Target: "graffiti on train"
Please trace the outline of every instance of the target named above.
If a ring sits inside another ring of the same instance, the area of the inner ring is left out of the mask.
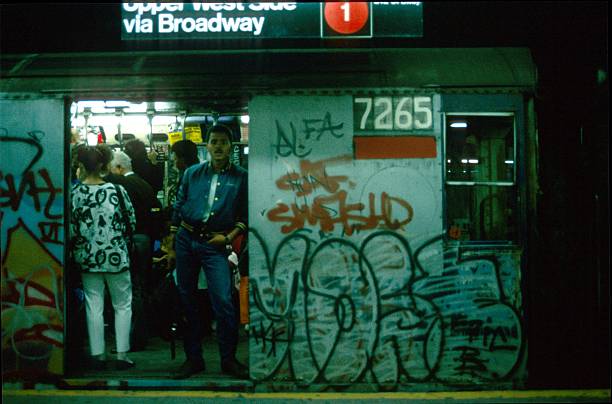
[[[44,162],[44,154],[52,140],[46,138],[42,130],[27,131],[24,135],[16,135],[0,127],[0,143],[4,152],[0,169],[0,206],[2,210],[0,217],[2,245],[2,352],[3,378],[30,373],[60,374],[63,370],[63,317],[62,264],[60,259],[63,249],[63,185],[63,164],[50,165]],[[63,142],[61,135],[55,142]]]
[[[388,230],[373,232],[356,245],[348,238],[326,238],[318,243],[307,230],[295,232],[283,239],[275,251],[269,251],[265,240],[256,230],[252,230],[250,248],[252,291],[250,364],[252,377],[258,380],[284,380],[307,384],[342,385],[363,382],[380,386],[419,382],[460,385],[504,381],[516,374],[524,354],[524,339],[520,313],[520,288],[516,273],[518,256],[509,254],[463,255],[456,249],[440,250],[440,236],[424,242],[415,249],[398,233]],[[443,267],[442,271],[428,271],[436,262]]]
[[[326,141],[329,137],[338,139],[343,137],[345,133],[343,130],[344,122],[335,122],[330,112],[326,112],[322,118],[310,119],[305,118],[298,122],[288,122],[288,126],[282,124],[277,120],[275,120],[276,132],[276,141],[275,148],[278,155],[284,157],[295,156],[301,158],[308,156],[313,152],[311,144]]]
[[[356,188],[356,183],[352,181],[345,175],[329,175],[326,168],[330,166],[344,164],[351,161],[351,156],[340,156],[316,161],[302,159],[299,163],[299,172],[291,171],[278,178],[275,183],[279,190],[293,192],[295,198],[290,204],[280,201],[266,213],[269,222],[284,223],[281,227],[281,232],[287,234],[304,228],[306,224],[314,225],[318,224],[322,232],[333,232],[337,225],[341,227],[343,234],[352,235],[354,231],[369,230],[374,229],[382,225],[386,228],[396,230],[407,224],[412,220],[414,213],[413,208],[409,202],[401,198],[382,192],[378,195],[372,192],[367,193],[367,204],[362,202],[350,203],[347,189],[340,189],[344,184],[350,190]],[[310,198],[314,191],[319,189],[327,193]]]

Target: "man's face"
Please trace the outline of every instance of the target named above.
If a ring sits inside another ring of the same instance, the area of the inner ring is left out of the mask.
[[[220,163],[228,162],[231,148],[231,144],[229,139],[226,133],[222,132],[211,132],[209,140],[207,144],[207,149],[212,157],[213,161]]]

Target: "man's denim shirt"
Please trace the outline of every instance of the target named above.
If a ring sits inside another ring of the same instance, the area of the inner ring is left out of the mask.
[[[211,214],[206,224],[208,231],[230,231],[237,226],[243,230],[247,227],[248,204],[248,182],[247,171],[241,167],[230,163],[227,168],[218,173],[218,182],[214,199],[211,209]],[[188,167],[183,175],[174,206],[172,224],[179,227],[181,220],[193,226],[201,225],[204,215],[204,209],[207,201],[214,172],[209,162],[205,162]]]

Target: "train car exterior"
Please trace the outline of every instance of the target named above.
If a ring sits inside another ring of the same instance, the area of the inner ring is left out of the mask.
[[[282,385],[371,389],[398,388],[428,390],[457,386],[492,388],[524,384],[526,376],[527,342],[523,325],[522,277],[528,252],[528,224],[533,206],[536,137],[531,92],[535,83],[535,69],[525,49],[379,50],[377,66],[388,65],[385,78],[391,86],[380,85],[377,74],[354,71],[303,80],[304,71],[282,77],[264,72],[240,85],[214,89],[195,82],[198,55],[190,55],[193,62],[190,74],[163,84],[163,78],[144,71],[126,78],[118,68],[110,78],[85,69],[75,77],[67,70],[59,76],[27,76],[55,57],[42,57],[3,79],[2,122],[3,238],[3,358],[12,358],[12,371],[45,370],[51,374],[63,374],[66,258],[67,142],[66,99],[110,96],[131,98],[146,85],[155,86],[155,92],[168,93],[184,79],[179,97],[247,96],[250,124],[249,268],[251,288],[249,353],[251,378],[262,386]],[[124,59],[124,55],[80,55],[87,65],[93,60]],[[451,123],[468,120],[468,128],[454,129]],[[423,75],[436,73],[438,81],[424,83]],[[346,58],[372,57],[357,51]],[[235,77],[230,73],[219,80],[231,83]],[[453,67],[463,62],[469,75]],[[366,86],[346,85],[356,78]],[[486,66],[472,61],[487,59]],[[208,60],[225,56],[205,55]],[[312,54],[320,59],[331,54]]]
[[[15,55],[3,55],[4,68],[0,88],[1,193],[3,376],[62,379],[66,369],[65,352],[71,336],[65,320],[70,300],[65,285],[71,270],[67,263],[68,250],[70,102],[77,100],[116,99],[147,101],[174,99],[187,105],[246,106],[249,114],[249,260],[250,306],[249,373],[256,390],[433,391],[452,389],[503,389],[524,387],[528,377],[523,278],[530,267],[537,190],[537,133],[534,106],[536,68],[527,48],[392,48],[376,49],[149,51]]]

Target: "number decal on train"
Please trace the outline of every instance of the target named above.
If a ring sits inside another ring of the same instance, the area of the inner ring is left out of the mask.
[[[433,126],[432,96],[379,96],[375,97],[354,97],[354,123],[355,131],[414,131],[431,130]]]

